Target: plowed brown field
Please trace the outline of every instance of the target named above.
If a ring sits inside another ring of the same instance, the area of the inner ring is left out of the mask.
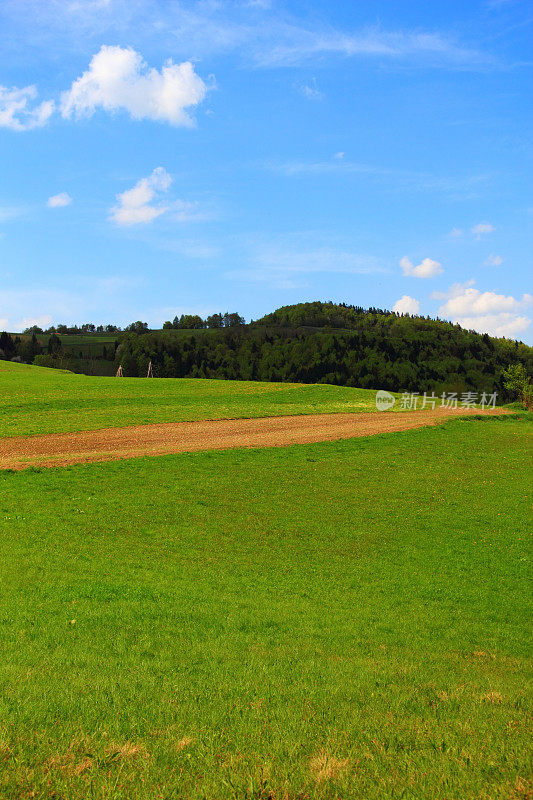
[[[281,447],[294,444],[336,440],[406,430],[440,423],[449,418],[481,413],[485,415],[506,413],[505,409],[488,409],[483,412],[467,409],[440,409],[431,411],[321,414],[262,418],[167,423],[25,437],[0,438],[0,469],[18,470],[30,467],[54,467],[82,463],[205,450],[245,447]]]

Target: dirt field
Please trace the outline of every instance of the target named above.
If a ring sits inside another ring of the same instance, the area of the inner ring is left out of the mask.
[[[6,438],[0,440],[0,469],[18,470],[30,467],[49,467],[192,451],[244,447],[279,447],[297,444],[366,436],[438,424],[446,419],[480,412],[472,410],[439,409],[434,411],[421,411],[397,413],[355,413],[307,415],[246,419],[170,423],[103,429],[74,433]],[[485,414],[503,414],[505,410],[495,409],[481,412]]]

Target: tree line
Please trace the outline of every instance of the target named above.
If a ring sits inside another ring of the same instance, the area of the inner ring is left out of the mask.
[[[101,334],[113,334],[121,331],[122,327],[112,324],[100,325],[96,325],[92,323],[85,323],[81,325],[68,326],[65,324],[60,324],[43,329],[43,328],[37,325],[30,326],[23,330],[23,335],[40,334],[78,335],[85,335],[94,333]]]
[[[68,326],[64,324],[53,325],[44,329],[36,324],[24,329],[23,335],[42,334],[76,335],[99,334],[112,334],[124,331],[129,332],[143,333],[149,330],[148,323],[139,320],[131,323],[123,329],[115,324],[97,325],[90,323]],[[245,319],[236,312],[226,312],[224,313],[215,313],[204,318],[198,315],[188,315],[182,314],[179,318],[175,316],[173,320],[164,322],[163,329],[178,329],[185,330],[208,329],[218,329],[245,325]]]

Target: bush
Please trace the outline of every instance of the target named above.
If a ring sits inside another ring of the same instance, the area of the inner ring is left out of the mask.
[[[33,361],[33,365],[42,367],[53,368],[59,368],[58,359],[51,355],[47,354],[39,354],[34,357]]]
[[[502,377],[504,381],[504,387],[509,391],[515,395],[526,409],[533,409],[533,388],[523,364],[519,363],[517,364],[510,364],[507,369],[502,372]]]

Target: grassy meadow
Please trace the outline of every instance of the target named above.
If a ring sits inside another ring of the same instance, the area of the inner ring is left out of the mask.
[[[324,385],[190,379],[151,379],[94,377],[57,370],[0,361],[0,437],[94,429],[105,427],[204,419],[255,417],[311,413],[376,411],[374,390]]]
[[[531,588],[527,537],[532,485],[530,456],[532,417],[454,421],[438,427],[367,438],[278,449],[194,453],[58,469],[0,473],[0,638],[0,795],[1,799],[110,800],[301,800],[312,799],[523,800],[531,796],[530,659]],[[116,381],[99,421],[86,380],[42,371],[44,403],[71,428],[107,420],[146,421],[138,393],[153,391],[153,414],[169,408],[172,397],[158,383]],[[243,408],[262,414],[277,401],[277,412],[310,407],[322,395],[329,403],[350,403],[351,390],[303,387],[256,385],[221,400],[214,390],[205,399],[213,415]],[[47,423],[15,408],[16,433],[47,430]],[[7,392],[13,407],[29,392],[29,404],[39,401],[17,373]],[[2,434],[9,429],[9,416],[3,415]],[[175,415],[191,413],[184,402]]]

